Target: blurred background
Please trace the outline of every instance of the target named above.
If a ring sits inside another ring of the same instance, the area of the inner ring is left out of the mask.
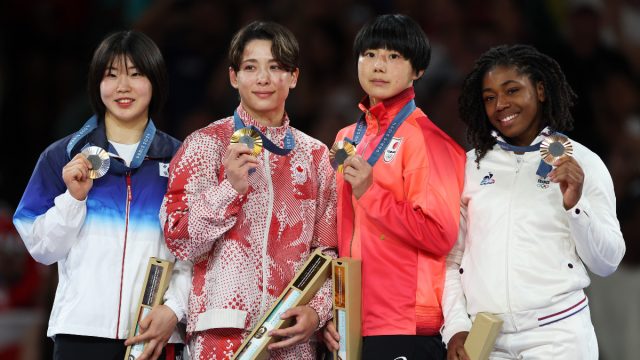
[[[601,360],[637,359],[640,352],[640,238],[640,0],[327,0],[225,1],[199,0],[3,0],[0,4],[0,168],[0,350],[0,359],[51,359],[52,342],[44,336],[48,314],[57,281],[55,266],[43,267],[30,259],[10,220],[41,151],[52,142],[77,130],[91,114],[86,93],[86,76],[92,52],[104,36],[113,31],[132,28],[143,31],[156,41],[165,56],[170,76],[170,97],[162,115],[154,120],[157,127],[182,140],[186,135],[210,122],[230,115],[237,105],[238,97],[229,84],[226,54],[231,35],[246,23],[258,19],[275,20],[291,28],[301,44],[302,61],[300,81],[286,103],[294,126],[331,145],[338,129],[354,121],[358,115],[356,103],[364,96],[357,82],[355,59],[350,48],[356,32],[369,19],[381,13],[406,13],[420,23],[429,37],[433,49],[431,65],[416,86],[417,104],[444,130],[468,150],[464,128],[457,115],[457,103],[461,82],[477,57],[492,46],[505,43],[529,43],[557,59],[579,97],[575,107],[576,129],[568,134],[596,152],[606,163],[614,181],[618,214],[628,249],[623,263],[615,274],[603,280],[592,274],[593,283],[589,290],[591,311],[599,340]]]

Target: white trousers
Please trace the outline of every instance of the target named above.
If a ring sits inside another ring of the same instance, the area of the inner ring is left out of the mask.
[[[579,312],[565,319],[543,326],[515,333],[501,333],[498,337],[494,349],[490,355],[490,360],[507,359],[538,360],[598,360],[598,345],[594,329],[591,320],[588,306]]]

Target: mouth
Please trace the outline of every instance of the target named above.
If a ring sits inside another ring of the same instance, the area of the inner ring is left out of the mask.
[[[517,113],[513,113],[515,114],[511,114],[502,118],[499,118],[498,121],[501,125],[510,125],[519,114]]]
[[[259,98],[264,99],[265,99],[271,96],[274,92],[269,91],[269,92],[262,91],[260,92],[253,92],[254,95]]]
[[[381,79],[373,79],[369,82],[376,86],[382,86],[387,84],[389,82]]]
[[[131,98],[120,98],[115,100],[115,102],[121,107],[129,107],[135,100]]]

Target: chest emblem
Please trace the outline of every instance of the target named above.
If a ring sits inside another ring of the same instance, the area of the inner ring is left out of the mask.
[[[537,181],[537,187],[544,189],[545,189],[549,188],[550,184],[550,180],[549,180],[545,177],[539,177]]]
[[[394,137],[391,140],[384,153],[383,160],[384,162],[388,163],[392,161],[398,152],[402,142],[402,138],[398,138]]]
[[[489,175],[485,175],[480,183],[481,187],[483,185],[488,185],[496,183],[495,182],[495,178],[494,180],[493,175],[490,171],[488,174]]]
[[[301,162],[295,162],[294,164],[293,162],[291,169],[292,175],[294,182],[294,184],[302,184],[306,182],[307,178],[307,170],[303,165]]]
[[[169,175],[169,163],[159,163],[159,175],[163,177],[168,177]]]

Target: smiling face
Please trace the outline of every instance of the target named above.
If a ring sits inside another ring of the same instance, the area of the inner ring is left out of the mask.
[[[518,146],[528,146],[535,139],[542,127],[542,104],[545,100],[544,85],[540,82],[533,84],[528,75],[519,73],[515,66],[495,66],[484,75],[482,85],[482,96],[486,114],[491,124],[512,144]]]
[[[397,51],[384,49],[370,49],[365,51],[358,57],[358,76],[360,84],[364,91],[368,94],[371,106],[394,96],[413,85],[413,81],[418,79],[422,75],[423,71],[416,74],[409,60],[405,58]]]
[[[102,101],[106,107],[105,118],[108,122],[114,121],[120,123],[126,123],[129,125],[142,123],[146,123],[148,119],[148,110],[152,95],[152,85],[148,78],[139,71],[129,58],[122,57],[114,59],[111,65],[106,68],[103,79],[100,83],[100,94]]]
[[[242,59],[237,72],[230,66],[229,73],[231,85],[239,91],[242,106],[252,117],[263,125],[272,126],[277,126],[281,125],[284,114],[285,101],[291,89],[295,88],[299,72],[297,68],[294,72],[286,71],[271,53],[272,41],[268,40],[253,40],[247,43],[242,54]]]

